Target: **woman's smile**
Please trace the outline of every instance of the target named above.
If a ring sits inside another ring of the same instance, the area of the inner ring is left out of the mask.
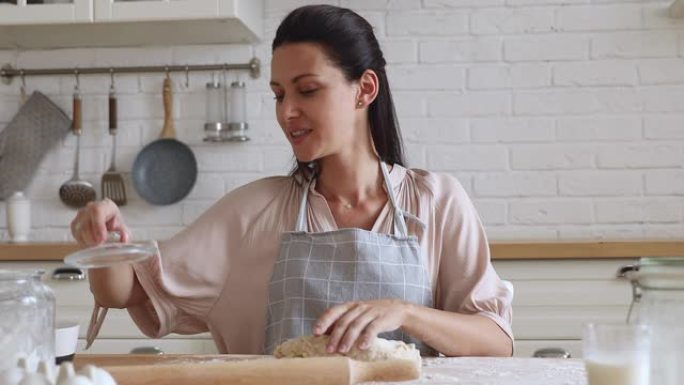
[[[296,145],[302,143],[309,135],[313,130],[309,129],[295,129],[297,130],[290,131],[289,134],[290,140],[293,145]]]

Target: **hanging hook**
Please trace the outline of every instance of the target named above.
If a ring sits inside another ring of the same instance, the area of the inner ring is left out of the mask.
[[[80,90],[80,80],[79,76],[80,74],[78,69],[76,68],[74,69],[75,79],[75,92],[79,92]]]
[[[228,85],[227,80],[227,66],[225,63],[222,65],[221,74],[221,80],[225,91]]]
[[[165,70],[166,78],[169,79],[170,79],[169,68],[168,66],[165,66]]]
[[[23,69],[20,72],[21,85],[20,88],[20,95],[22,103],[26,101],[27,97],[26,88],[25,73]]]
[[[110,92],[114,92],[115,88],[115,83],[114,68],[110,68],[109,70],[110,74]]]
[[[185,77],[186,79],[185,84],[186,88],[189,88],[189,67],[187,64],[185,67]]]

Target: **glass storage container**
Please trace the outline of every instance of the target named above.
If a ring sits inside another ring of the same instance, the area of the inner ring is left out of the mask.
[[[221,141],[224,129],[225,112],[225,94],[221,83],[217,81],[214,76],[211,82],[206,83],[206,119],[204,127],[205,135],[205,141]]]
[[[249,137],[245,134],[248,127],[246,116],[246,86],[244,82],[239,81],[231,82],[230,93],[230,115],[228,116],[229,124],[229,140],[239,142],[248,141]]]
[[[651,368],[650,383],[661,385],[679,385],[684,384],[684,257],[661,257],[657,258],[642,258],[637,265],[624,266],[618,274],[631,280],[633,291],[633,301],[628,318],[628,322],[649,325],[652,329],[651,354]]]
[[[0,370],[16,366],[19,359],[24,357],[29,369],[36,370],[39,361],[44,361],[51,365],[55,359],[54,336],[55,298],[51,289],[40,280],[45,271],[39,270],[28,271],[22,270],[0,270]]]

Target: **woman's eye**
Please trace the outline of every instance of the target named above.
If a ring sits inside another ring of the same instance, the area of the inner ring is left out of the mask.
[[[304,90],[300,91],[301,94],[306,95],[310,95],[316,92],[319,89],[306,89],[308,90]]]

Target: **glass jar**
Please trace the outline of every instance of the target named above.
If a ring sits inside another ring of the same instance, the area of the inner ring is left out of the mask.
[[[638,265],[626,266],[620,272],[632,282],[633,292],[633,308],[628,316],[628,322],[643,324],[650,326],[652,330],[651,353],[651,368],[650,383],[662,385],[680,385],[684,383],[684,329],[684,257],[666,257],[662,258],[641,258]]]
[[[41,360],[49,364],[54,363],[55,358],[54,337],[55,299],[51,289],[41,281],[43,270],[23,271],[0,270],[0,370],[16,366],[20,358],[25,358],[29,369],[35,370]]]
[[[230,114],[228,118],[229,122],[228,126],[229,128],[230,141],[242,142],[250,140],[249,139],[246,134],[248,127],[246,116],[246,86],[244,82],[239,81],[231,82],[230,89]]]
[[[217,81],[214,75],[214,79],[210,82],[206,84],[206,118],[204,127],[205,135],[205,141],[220,141],[222,133],[224,129],[225,109],[225,96],[223,88],[220,82]]]

